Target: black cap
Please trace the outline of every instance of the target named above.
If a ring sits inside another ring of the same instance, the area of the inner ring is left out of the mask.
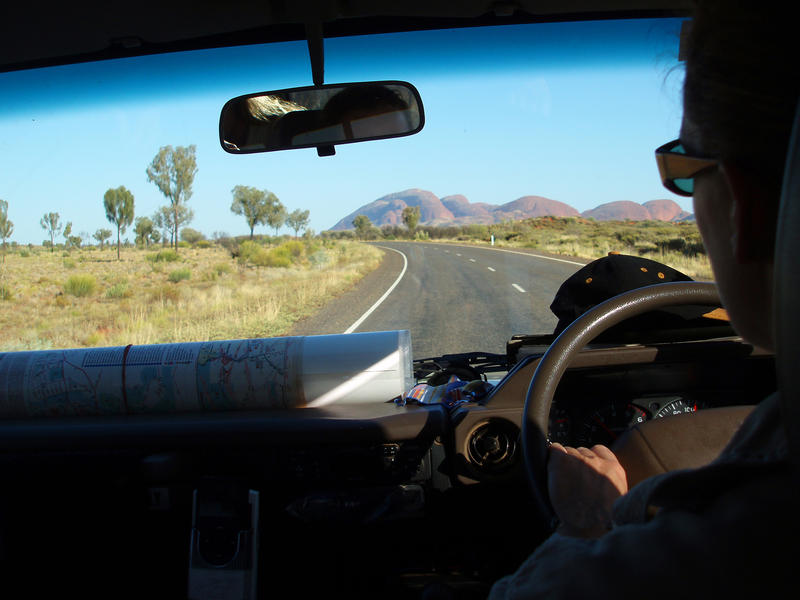
[[[610,253],[609,255],[589,263],[574,274],[561,285],[550,307],[559,320],[553,334],[557,335],[582,314],[603,301],[630,290],[666,282],[694,281],[691,277],[664,264],[642,257]],[[702,318],[716,307],[691,305],[670,307],[632,318],[608,330],[597,339],[618,340],[627,337],[619,334],[655,329],[661,330],[721,324],[719,320]]]

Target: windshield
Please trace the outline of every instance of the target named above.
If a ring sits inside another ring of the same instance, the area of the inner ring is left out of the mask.
[[[218,136],[220,109],[231,97],[312,83],[306,42],[224,48],[1,74],[0,148],[3,250],[0,285],[0,350],[29,350],[408,329],[415,358],[462,352],[503,352],[512,334],[552,333],[558,320],[549,307],[561,283],[589,261],[612,252],[642,256],[667,264],[698,280],[712,276],[692,217],[690,199],[666,192],[659,180],[652,150],[679,133],[682,73],[677,58],[681,20],[667,19],[474,28],[330,39],[325,42],[325,82],[407,80],[421,92],[426,124],[417,136],[338,146],[335,156],[318,157],[314,148],[235,156],[222,150]],[[251,213],[252,198],[260,200],[263,212]]]

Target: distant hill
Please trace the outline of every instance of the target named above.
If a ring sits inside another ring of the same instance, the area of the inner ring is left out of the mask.
[[[390,194],[364,205],[341,219],[330,229],[335,230],[353,229],[352,221],[358,215],[366,215],[375,226],[402,225],[402,211],[407,206],[420,206],[420,224],[436,226],[447,225],[490,224],[508,220],[518,220],[545,216],[568,217],[581,216],[598,220],[647,220],[680,221],[693,219],[693,215],[683,211],[676,202],[666,199],[654,200],[641,204],[630,201],[611,202],[581,213],[567,204],[540,196],[525,196],[504,204],[472,203],[463,195],[458,194],[439,198],[430,191],[415,188]]]

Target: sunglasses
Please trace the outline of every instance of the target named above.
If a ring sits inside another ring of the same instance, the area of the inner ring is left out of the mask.
[[[655,154],[656,160],[663,184],[669,191],[682,196],[692,196],[694,189],[694,178],[701,173],[719,165],[718,160],[688,155],[680,140],[674,140],[656,149]]]

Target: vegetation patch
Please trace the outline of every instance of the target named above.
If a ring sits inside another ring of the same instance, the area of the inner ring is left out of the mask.
[[[191,269],[187,268],[180,268],[182,269],[177,269],[170,272],[168,279],[171,283],[177,283],[181,281],[187,280],[191,278]]]
[[[92,295],[95,291],[97,287],[97,282],[94,276],[90,274],[76,274],[69,277],[64,285],[64,292],[76,297],[84,297]]]
[[[173,250],[169,249],[165,249],[157,252],[148,254],[145,258],[152,263],[169,262],[175,262],[179,260],[179,256],[177,252]]]

